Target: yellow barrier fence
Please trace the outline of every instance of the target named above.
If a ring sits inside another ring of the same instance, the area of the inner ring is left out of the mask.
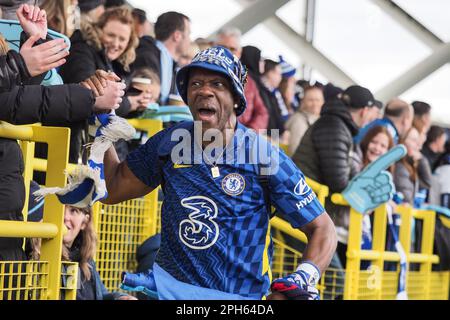
[[[110,290],[117,290],[120,284],[120,276],[123,271],[135,272],[137,267],[136,254],[136,250],[147,238],[156,233],[156,208],[153,204],[157,204],[157,191],[154,191],[143,198],[135,199],[115,205],[111,205],[97,204],[94,208],[94,214],[96,217],[96,228],[99,242],[96,257],[97,269],[106,287]]]
[[[157,233],[157,227],[158,191],[156,190],[142,198],[131,200],[114,205],[107,205],[100,203],[96,203],[93,207],[93,220],[98,239],[97,250],[95,259],[97,270],[107,289],[111,291],[117,291],[119,287],[121,273],[124,271],[134,272],[137,266],[136,255],[136,250],[139,245],[149,237]],[[128,119],[129,123],[139,130],[146,131],[148,138],[162,130],[162,122],[157,120],[145,119]],[[46,160],[35,158],[33,164],[33,169],[39,171],[45,171],[48,165]],[[70,172],[77,166],[69,163],[67,167]]]
[[[391,252],[385,251],[387,227],[387,221],[386,204],[376,209],[374,214],[373,245],[372,250],[361,250],[362,228],[362,215],[350,208],[350,225],[347,256],[347,265],[346,270],[328,268],[324,273],[320,281],[319,290],[323,299],[396,299],[399,271],[384,271],[384,262],[399,262],[400,258],[397,252]],[[405,206],[399,206],[398,211],[402,218],[402,225],[400,233],[400,240],[407,254],[407,263],[417,263],[421,265],[419,271],[409,271],[407,275],[407,286],[406,290],[410,299],[448,299],[449,285],[449,272],[431,272],[432,264],[438,263],[439,259],[433,252],[434,227],[436,217],[434,212],[430,211],[415,210]],[[274,245],[274,256],[272,270],[274,278],[283,276],[294,271],[301,260],[301,252],[286,245],[280,232],[275,232],[273,241]],[[271,220],[272,227],[306,244],[306,236],[298,230],[292,228],[288,222],[276,217]],[[413,218],[423,221],[422,228],[421,253],[411,253],[411,222]],[[307,178],[308,183],[316,193],[321,203],[324,204],[325,199],[328,195],[328,188]],[[348,205],[341,195],[333,195],[332,200],[337,204]],[[371,267],[367,270],[360,270],[360,261],[371,261]]]
[[[288,222],[278,217],[271,218],[271,225],[274,230],[273,238],[274,252],[272,266],[272,272],[273,278],[277,278],[285,276],[295,271],[301,261],[302,253],[284,243],[283,234],[290,236],[306,244],[307,240],[306,235],[298,229],[294,229]],[[342,294],[344,290],[344,281],[345,275],[343,270],[328,268],[321,278],[318,288],[322,299],[327,300],[342,299]],[[322,185],[313,180],[306,178],[308,184],[316,194],[320,203],[324,206],[325,200],[329,194],[329,190],[327,186]]]
[[[53,169],[47,172],[46,181],[46,187],[63,186],[67,183],[64,172],[67,168],[70,131],[66,128],[42,127],[38,125],[16,126],[0,121],[0,137],[19,140],[23,153],[25,166],[24,179],[26,194],[25,206],[23,210],[25,221],[0,221],[0,237],[33,238],[42,238],[40,261],[0,261],[0,299],[60,299],[61,288],[65,291],[66,298],[71,299],[75,297],[77,284],[73,285],[74,273],[72,266],[65,275],[71,280],[66,287],[62,288],[62,270],[66,270],[61,261],[62,240],[64,227],[64,209],[55,196],[49,196],[45,202],[44,208],[43,223],[26,222],[30,180],[32,180],[34,155],[34,143],[39,142],[48,144],[48,165]]]
[[[384,249],[387,225],[385,205],[375,210],[374,242],[373,250],[360,250],[362,231],[362,215],[351,209],[350,214],[351,220],[347,264],[347,270],[327,269],[324,273],[318,286],[323,299],[394,299],[397,292],[398,271],[383,271],[383,262],[388,261],[398,262],[400,258],[396,252],[386,252]],[[407,276],[407,291],[411,299],[448,299],[449,272],[431,272],[431,265],[438,262],[438,257],[432,254],[432,245],[435,216],[434,212],[420,212],[405,207],[399,210],[405,222],[411,216],[424,220],[424,234],[422,240],[422,253],[408,253],[408,263],[416,262],[422,264],[419,272],[409,272]],[[273,277],[280,277],[295,270],[301,258],[301,253],[285,244],[280,236],[276,234],[273,240],[274,246],[274,254],[272,267]],[[161,203],[157,202],[156,207],[152,205],[157,198],[156,194],[147,202],[141,199],[139,203],[118,204],[118,213],[128,206],[131,212],[151,211],[149,221],[152,225],[150,235],[160,232],[160,217]],[[294,229],[285,221],[276,217],[271,220],[272,227],[301,241],[306,243],[306,237],[301,231]],[[327,187],[308,179],[308,183],[316,193],[320,202],[324,204],[329,192]],[[372,260],[372,266],[370,270],[360,270],[360,260]],[[408,241],[408,227],[403,226],[400,236],[403,244]],[[132,269],[131,265],[121,267],[110,280],[116,281],[120,272],[127,268]],[[338,203],[345,204],[341,196],[335,194],[333,199]],[[113,272],[114,262],[110,262],[109,268],[105,267],[104,272]],[[119,241],[113,237],[108,243],[117,245]],[[114,233],[115,227],[113,226],[105,234]],[[108,249],[109,254],[117,254],[115,249]],[[115,221],[113,225],[118,225],[122,223],[120,219]],[[106,257],[105,262],[111,261],[112,257]],[[130,257],[134,253],[133,249],[130,253]],[[100,222],[107,228],[106,223]],[[108,280],[108,275],[103,278]]]
[[[136,250],[139,245],[149,237],[157,233],[158,223],[157,219],[158,201],[158,191],[156,190],[142,198],[128,201],[115,205],[108,205],[97,203],[93,206],[93,219],[94,225],[98,238],[97,250],[95,259],[97,270],[107,289],[116,292],[120,284],[120,276],[123,271],[134,272],[137,266],[136,255]],[[157,120],[145,119],[128,119],[129,123],[139,130],[146,131],[148,138],[162,130],[162,122]],[[31,166],[33,170],[40,171],[46,171],[49,163],[44,159],[34,158]],[[67,170],[70,172],[77,166],[73,164],[67,164]]]
[[[62,242],[63,216],[62,205],[52,195],[44,206],[44,222],[36,224],[21,222],[0,221],[0,236],[39,237],[49,239],[43,241],[41,262],[0,262],[0,299],[58,299],[60,290],[65,290],[65,299],[75,299],[78,268],[76,264],[62,267],[60,254]],[[373,250],[361,250],[360,246],[362,233],[362,215],[350,208],[350,224],[346,270],[326,270],[320,281],[319,288],[323,299],[394,299],[397,292],[398,271],[384,271],[384,262],[399,262],[399,253],[385,251],[387,225],[386,206],[381,206],[374,211]],[[160,208],[161,204],[158,200],[158,190],[146,196],[111,206],[98,203],[94,206],[94,222],[98,235],[99,241],[96,259],[97,268],[106,287],[111,290],[117,290],[120,283],[120,274],[124,271],[135,271],[136,263],[136,249],[144,240],[160,231]],[[435,213],[430,211],[422,211],[400,206],[398,212],[402,218],[402,225],[400,229],[400,240],[406,251],[408,263],[419,263],[421,268],[417,271],[409,271],[407,275],[407,291],[410,299],[448,299],[449,279],[449,272],[431,272],[432,264],[438,263],[438,257],[432,254],[434,233]],[[48,167],[52,168],[47,174],[46,186],[60,186],[65,184],[64,170],[72,167],[67,164],[68,142],[68,129],[60,128],[45,128],[37,126],[18,127],[2,124],[0,128],[0,136],[23,140],[22,145],[26,166],[24,175],[26,185],[32,177],[32,170],[44,171]],[[274,252],[272,267],[273,277],[280,277],[294,271],[301,259],[301,252],[284,244],[280,231],[306,243],[307,238],[301,231],[293,229],[286,221],[276,217],[271,220],[271,225],[275,230],[273,242]],[[420,253],[411,253],[411,224],[412,218],[423,220],[423,234]],[[139,120],[134,119],[129,122],[137,129],[146,131],[149,138],[162,129],[162,123],[151,119]],[[49,160],[34,159],[34,141],[49,143]],[[329,192],[327,187],[308,179],[308,183],[316,193],[320,202],[324,204]],[[360,262],[364,260],[371,261],[371,269],[361,271]],[[341,195],[333,195],[332,199],[336,204],[346,205]],[[65,148],[55,148],[55,144],[61,146],[61,138],[64,142]],[[65,276],[66,281],[60,282],[61,276]],[[12,228],[10,223],[20,223]]]
[[[385,262],[400,262],[400,255],[396,252],[386,251],[387,215],[387,207],[386,203],[374,211],[372,250],[362,250],[361,247],[363,215],[350,208],[350,220],[345,279],[344,299],[354,300],[359,299],[395,299],[398,286],[399,271],[385,271]],[[433,254],[434,231],[436,215],[434,211],[417,210],[407,206],[403,205],[397,207],[396,213],[400,214],[401,220],[399,239],[406,254],[407,265],[414,263],[420,265],[419,271],[407,271],[406,290],[409,299],[420,299],[424,300],[433,299],[448,299],[449,285],[449,272],[432,272],[432,265],[439,262],[439,257]],[[421,251],[417,253],[411,252],[411,230],[413,218],[422,221],[422,238],[415,240],[421,242]],[[348,205],[341,195],[332,195],[332,200],[335,204]],[[367,270],[361,270],[361,261],[370,261],[372,266]]]
[[[123,271],[135,272],[137,264],[136,257],[136,250],[139,245],[148,238],[157,233],[158,190],[156,190],[142,198],[135,199],[114,205],[108,205],[97,203],[93,208],[94,222],[98,237],[98,247],[96,257],[96,263],[99,274],[105,285],[108,290],[117,290],[120,284],[120,276]],[[139,130],[146,131],[148,138],[162,130],[162,122],[157,120],[145,119],[129,119],[129,123]]]

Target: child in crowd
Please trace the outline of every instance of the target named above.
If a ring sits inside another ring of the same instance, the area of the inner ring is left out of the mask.
[[[117,292],[109,293],[105,287],[96,268],[94,260],[97,242],[97,236],[94,229],[92,212],[91,208],[84,208],[82,209],[66,205],[64,215],[64,224],[67,230],[63,238],[62,260],[69,261],[78,262],[79,266],[78,288],[76,298],[78,300],[137,300],[132,296]],[[31,260],[39,260],[40,256],[41,239],[32,239],[31,250]],[[43,217],[35,214],[29,216],[31,221],[41,221]]]

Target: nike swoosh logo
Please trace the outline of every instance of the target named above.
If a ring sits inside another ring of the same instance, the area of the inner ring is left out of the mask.
[[[185,168],[189,168],[193,166],[192,165],[188,165],[178,164],[175,163],[173,167],[175,169]]]

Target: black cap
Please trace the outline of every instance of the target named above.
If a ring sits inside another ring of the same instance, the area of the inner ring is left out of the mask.
[[[110,8],[115,7],[122,6],[126,4],[126,1],[124,0],[106,0],[105,3],[105,8]]]
[[[375,105],[375,99],[372,93],[366,88],[356,85],[354,85],[347,88],[342,94],[341,100],[348,106],[352,108],[358,109],[363,108],[367,106],[371,107]]]
[[[375,106],[381,110],[382,108],[383,110],[383,106],[384,106],[382,102],[378,100],[375,100],[374,102],[374,106]]]
[[[341,88],[336,86],[331,83],[329,83],[323,87],[324,98],[326,102],[327,101],[332,100],[338,97],[344,91]]]
[[[105,4],[105,0],[78,0],[78,5],[80,9],[80,11],[85,13],[90,11],[100,6]]]

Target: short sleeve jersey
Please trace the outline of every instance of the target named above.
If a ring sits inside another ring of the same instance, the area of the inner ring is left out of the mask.
[[[268,293],[271,280],[272,244],[269,221],[270,217],[265,194],[269,194],[270,203],[294,228],[298,228],[310,222],[325,211],[313,191],[306,183],[302,173],[289,158],[278,148],[272,145],[263,137],[239,123],[232,144],[226,147],[217,167],[220,172],[219,177],[214,177],[211,159],[196,158],[194,142],[185,144],[191,148],[191,164],[174,162],[172,152],[179,144],[179,140],[173,138],[181,131],[193,136],[194,130],[193,122],[183,122],[169,129],[159,132],[127,157],[128,166],[135,176],[153,189],[161,184],[164,196],[161,212],[161,246],[155,262],[176,279],[183,282],[202,287],[240,295],[249,298],[260,299]],[[242,154],[255,154],[256,147],[269,151],[264,166],[258,155],[255,161],[242,160]],[[271,169],[264,173],[267,177],[267,186],[262,185],[260,177],[263,167]]]

